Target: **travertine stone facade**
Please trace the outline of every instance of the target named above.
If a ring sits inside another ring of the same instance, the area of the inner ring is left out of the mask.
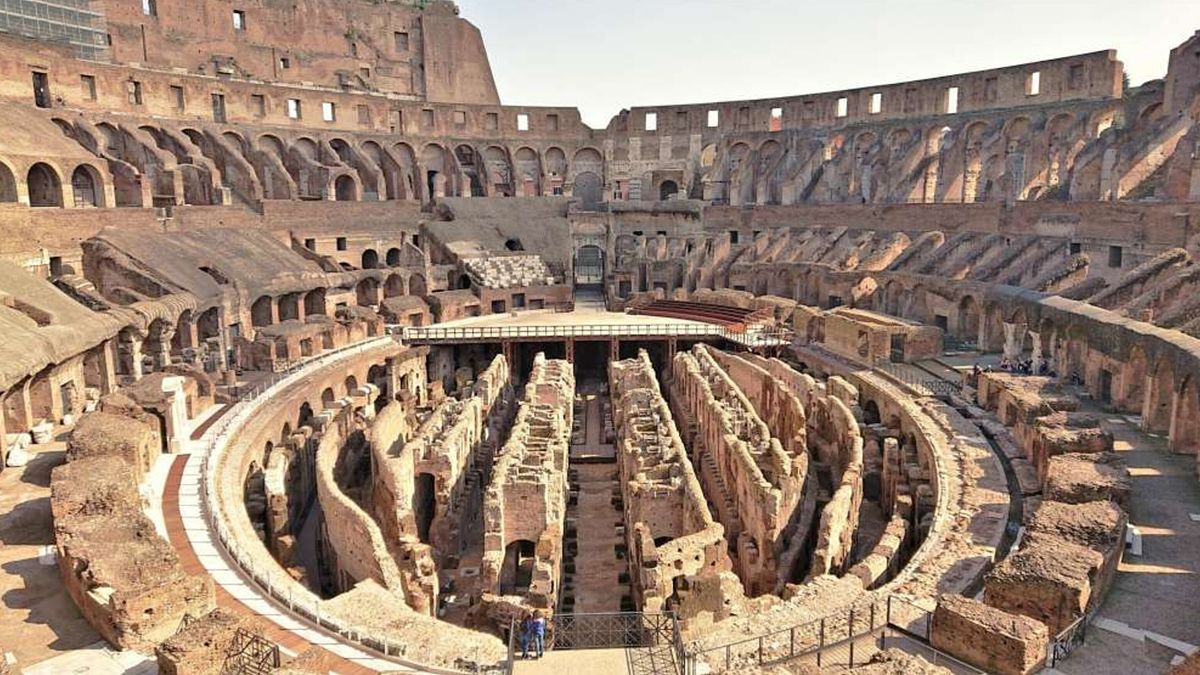
[[[629,570],[638,606],[647,612],[679,610],[697,576],[712,577],[730,569],[723,526],[713,519],[702,488],[674,422],[647,353],[642,349],[636,359],[610,362],[609,377],[625,516]]]
[[[568,361],[548,359],[540,352],[536,357],[508,439],[499,451],[483,504],[483,549],[482,586],[485,590],[484,602],[493,618],[504,626],[520,607],[554,610],[557,598],[565,521],[568,455],[571,435],[575,386],[573,367]]]

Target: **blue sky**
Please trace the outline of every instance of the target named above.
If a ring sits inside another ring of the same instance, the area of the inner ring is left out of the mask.
[[[602,128],[621,108],[790,95],[909,80],[1115,48],[1134,84],[1165,75],[1169,50],[1200,29],[1200,0],[823,0],[457,0],[464,16],[482,30],[503,103],[518,105],[558,105],[579,107],[587,124]]]

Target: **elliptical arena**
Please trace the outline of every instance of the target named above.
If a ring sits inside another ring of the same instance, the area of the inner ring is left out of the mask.
[[[1200,32],[1163,52],[1166,77],[1132,87],[1112,50],[896,84],[767,100],[633,107],[594,130],[572,109],[501,105],[481,35],[447,0],[235,5],[207,0],[119,0],[101,5],[32,1],[0,10],[0,434],[5,467],[0,475],[0,671],[121,673],[614,672],[1112,673],[1200,672],[1200,483],[1200,267]],[[513,623],[532,610],[550,618],[547,657],[521,661]]]

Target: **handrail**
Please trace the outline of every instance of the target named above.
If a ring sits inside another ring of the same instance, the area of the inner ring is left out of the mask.
[[[618,338],[643,337],[669,338],[674,337],[697,337],[722,338],[745,344],[765,345],[770,344],[791,344],[792,335],[790,331],[777,328],[761,328],[752,326],[737,330],[713,324],[592,324],[573,324],[569,325],[430,327],[400,327],[388,328],[391,333],[399,332],[404,342],[434,342],[438,341],[540,338],[614,337]]]
[[[369,338],[360,342],[331,350],[305,360],[289,363],[284,370],[273,374],[241,395],[228,414],[224,415],[205,435],[211,435],[201,467],[200,494],[200,509],[208,530],[245,578],[294,614],[307,619],[319,627],[332,631],[344,640],[378,654],[398,664],[422,668],[428,672],[454,674],[468,672],[420,664],[400,657],[403,644],[384,637],[377,637],[369,630],[342,621],[336,617],[323,614],[319,597],[310,607],[302,598],[297,598],[286,584],[290,578],[280,569],[275,570],[276,576],[284,579],[284,585],[273,579],[271,569],[261,570],[257,568],[248,552],[240,545],[219,513],[216,468],[234,432],[246,423],[268,392],[296,380],[312,365],[326,365],[349,356],[381,348],[395,343],[391,336]],[[505,672],[510,666],[501,666],[500,672]]]

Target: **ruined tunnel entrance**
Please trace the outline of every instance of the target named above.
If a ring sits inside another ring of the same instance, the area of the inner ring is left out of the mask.
[[[535,548],[535,543],[527,540],[518,540],[511,543],[506,547],[504,560],[501,570],[500,588],[502,594],[524,594],[528,592],[532,582]]]
[[[579,248],[576,255],[575,268],[575,286],[581,286],[602,285],[604,278],[604,254],[600,247],[595,245],[586,245]]]
[[[435,477],[428,473],[420,473],[416,479],[413,500],[413,509],[415,517],[418,536],[421,542],[426,544],[430,543],[430,529],[436,513],[435,493],[436,489]]]

